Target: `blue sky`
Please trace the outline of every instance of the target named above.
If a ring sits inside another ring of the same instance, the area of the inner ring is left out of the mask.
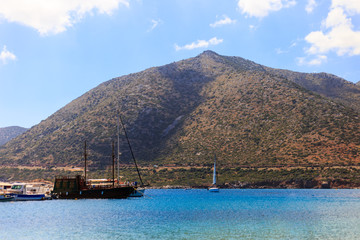
[[[193,57],[208,49],[223,55],[242,57],[270,67],[285,69],[302,72],[326,72],[334,74],[354,83],[360,81],[360,0],[354,0],[50,0],[0,0],[0,127],[15,126],[30,127],[37,124],[71,101],[103,82],[112,78],[144,70],[150,67],[159,66],[183,59]]]

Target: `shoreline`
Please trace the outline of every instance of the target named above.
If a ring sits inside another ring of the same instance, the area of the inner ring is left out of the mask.
[[[318,169],[307,168],[279,169],[263,169],[256,168],[252,169],[234,168],[224,168],[217,169],[218,183],[218,188],[229,189],[355,189],[360,188],[360,169],[353,167],[326,167]],[[140,168],[144,180],[152,186],[148,188],[163,189],[183,189],[192,188],[205,189],[209,187],[212,181],[212,169],[209,167],[195,168],[178,168]],[[75,174],[82,175],[82,171],[73,172],[69,171],[48,169],[16,168],[0,167],[1,171],[0,178],[0,182],[42,182],[53,183],[55,176],[75,176]],[[121,178],[125,181],[133,182],[138,176],[133,168],[123,168],[121,174]],[[111,178],[109,170],[105,169],[100,171],[92,171],[90,178]]]
[[[349,182],[344,180],[321,181],[319,180],[299,180],[297,181],[287,181],[283,182],[275,181],[267,181],[251,183],[228,184],[222,184],[216,185],[221,189],[360,189],[360,184],[358,183]],[[164,186],[159,186],[149,187],[146,189],[206,189],[210,186],[201,185],[195,186],[173,185],[166,185]]]

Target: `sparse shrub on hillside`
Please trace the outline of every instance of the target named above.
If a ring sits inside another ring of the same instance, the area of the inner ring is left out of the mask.
[[[105,171],[111,163],[111,142],[117,139],[117,117],[119,111],[122,115],[135,156],[141,166],[165,165],[172,164],[176,166],[211,166],[213,153],[217,154],[220,164],[231,167],[309,166],[316,165],[360,165],[360,132],[359,128],[360,120],[358,116],[360,93],[359,87],[350,85],[346,82],[334,76],[326,74],[307,74],[269,68],[241,58],[221,56],[212,52],[206,52],[197,57],[113,79],[98,86],[72,102],[0,149],[0,164],[5,165],[32,165],[45,167],[60,166],[83,166],[83,142],[88,141],[89,164],[91,168]],[[132,157],[123,131],[120,131],[121,164],[132,165]],[[264,177],[275,177],[274,173],[263,173]],[[201,176],[204,180],[209,176],[202,172]],[[176,173],[168,171],[169,176]],[[145,174],[156,174],[151,171]]]

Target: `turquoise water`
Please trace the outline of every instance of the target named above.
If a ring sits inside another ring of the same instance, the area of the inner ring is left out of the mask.
[[[35,202],[16,202],[0,204],[0,239],[153,239],[360,239],[360,190],[222,190],[218,193],[211,193],[206,190],[147,190],[145,198],[114,200],[58,200]]]

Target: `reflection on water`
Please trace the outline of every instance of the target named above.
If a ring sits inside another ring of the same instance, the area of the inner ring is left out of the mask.
[[[218,193],[210,193],[206,190],[147,190],[144,198],[116,200],[58,200],[35,202],[16,202],[0,204],[0,239],[265,239],[357,239],[360,234],[360,190],[222,190]]]

